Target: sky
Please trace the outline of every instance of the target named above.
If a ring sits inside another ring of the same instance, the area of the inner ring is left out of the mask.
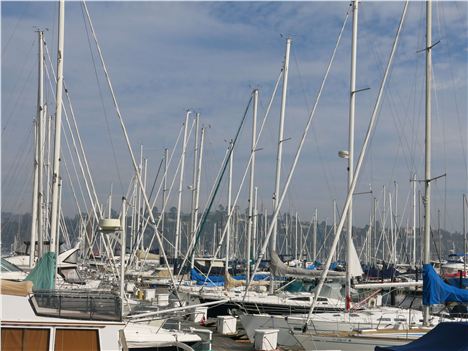
[[[284,60],[285,37],[292,39],[286,107],[281,182],[282,188],[349,7],[349,2],[109,2],[87,3],[133,149],[138,160],[141,144],[148,163],[147,177],[148,189],[155,178],[165,148],[173,149],[187,109],[199,112],[201,124],[206,129],[201,186],[201,203],[204,207],[230,139],[234,137],[253,89],[260,90],[258,121],[260,125]],[[424,179],[424,131],[425,53],[425,3],[411,2],[371,143],[356,192],[373,190],[373,194],[356,195],[354,202],[354,224],[362,226],[369,222],[372,196],[378,200],[378,216],[382,221],[385,187],[386,213],[393,211],[400,226],[411,225],[412,175]],[[54,2],[1,2],[2,210],[23,213],[31,210],[33,126],[37,99],[37,28],[44,29],[48,49],[55,70],[56,63],[58,3]],[[442,228],[460,232],[462,227],[462,194],[468,192],[468,92],[468,4],[464,2],[433,2],[433,41],[438,43],[433,50],[432,176],[447,175],[432,183],[432,223],[436,228],[438,210]],[[99,199],[105,205],[111,189],[114,209],[127,192],[134,171],[94,44],[80,2],[66,1],[65,14],[64,76]],[[321,220],[333,221],[333,199],[341,209],[346,195],[347,179],[347,161],[338,157],[338,151],[348,149],[348,123],[351,35],[351,16],[350,12],[343,35],[282,210],[298,214],[302,220],[310,220],[316,207]],[[403,2],[364,2],[359,5],[357,71],[357,89],[365,89],[356,96],[355,156],[357,160],[403,8]],[[258,189],[259,210],[271,212],[274,188],[281,91],[281,83],[257,147],[255,183]],[[237,193],[250,153],[252,112],[251,108],[234,152],[233,193]],[[89,205],[82,177],[76,177],[64,136],[61,157],[70,173],[81,211]],[[188,141],[183,187],[183,209],[190,208],[194,134],[193,130]],[[66,169],[62,163],[64,214],[73,215],[78,211]],[[175,150],[168,174],[170,185],[181,153],[181,140]],[[51,115],[56,106],[49,80],[45,80],[45,93]],[[238,206],[248,207],[247,180],[240,191]],[[227,184],[224,180],[216,203],[226,204]],[[177,205],[177,177],[169,201],[169,206]]]

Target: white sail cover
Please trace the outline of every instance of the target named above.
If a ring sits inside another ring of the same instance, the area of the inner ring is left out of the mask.
[[[312,270],[301,268],[288,267],[287,265],[282,262],[280,258],[274,250],[273,250],[270,265],[270,269],[274,276],[278,276],[279,277],[283,276],[301,278],[311,278],[320,277],[323,271],[319,270]],[[329,271],[327,276],[334,277],[342,277],[346,274],[343,272]]]
[[[354,245],[353,240],[351,240],[351,256],[349,261],[350,263],[350,267],[346,268],[350,270],[351,274],[352,277],[361,276],[363,275],[363,272],[362,267],[360,263],[358,255]]]

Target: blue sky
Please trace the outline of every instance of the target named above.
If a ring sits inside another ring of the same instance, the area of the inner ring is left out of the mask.
[[[284,36],[290,35],[293,41],[291,58],[285,136],[292,139],[286,142],[282,180],[286,178],[296,147],[349,5],[345,2],[92,2],[88,5],[135,152],[142,143],[149,163],[149,180],[154,177],[165,147],[172,148],[188,107],[200,111],[202,124],[208,128],[202,184],[202,204],[205,201],[229,140],[234,134],[252,89],[260,88],[260,114],[262,118],[284,57]],[[398,182],[398,216],[405,226],[411,203],[409,178],[415,171],[421,179],[424,169],[424,53],[417,53],[424,45],[424,3],[412,1],[369,153],[358,188],[365,192],[371,183],[382,207],[382,186],[393,192],[394,181]],[[2,2],[2,206],[4,210],[27,211],[30,207],[32,161],[30,133],[36,107],[37,41],[33,26],[49,29],[46,38],[51,55],[55,57],[57,4],[52,2]],[[437,208],[441,210],[442,222],[448,230],[461,230],[461,195],[468,191],[467,146],[467,70],[468,6],[466,2],[434,2],[433,39],[442,41],[434,48],[433,159],[432,172],[434,176],[447,172],[448,177],[433,186],[433,224]],[[112,182],[115,203],[126,190],[132,174],[131,164],[100,67],[97,60],[98,86],[89,47],[80,2],[66,2],[64,72],[99,196],[104,203]],[[348,102],[351,24],[349,20],[289,193],[282,209],[299,213],[304,219],[310,218],[317,206],[321,218],[331,220],[333,198],[341,207],[346,191],[346,163],[337,157],[338,150],[347,148]],[[401,2],[366,2],[360,4],[359,23],[357,88],[371,88],[357,95],[356,150],[360,148],[403,6]],[[261,151],[257,153],[257,181],[260,203],[270,211],[274,180],[276,142],[279,114],[279,98],[278,94],[260,142]],[[234,189],[238,187],[248,155],[251,123],[248,119],[235,154]],[[355,200],[355,222],[361,226],[369,221],[370,197],[361,196]],[[69,187],[64,187],[65,212],[69,214],[76,212]],[[185,186],[191,183],[192,151],[188,154]],[[243,190],[239,205],[247,207],[247,194]],[[184,209],[189,207],[189,190],[184,192]],[[46,81],[46,89],[50,106],[55,105]],[[64,160],[71,167],[67,150]]]

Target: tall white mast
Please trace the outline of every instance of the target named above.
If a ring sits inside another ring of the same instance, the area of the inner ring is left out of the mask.
[[[198,226],[199,204],[201,181],[201,171],[202,167],[203,153],[205,134],[205,128],[201,127],[201,132],[199,152],[197,171],[197,176],[195,197],[194,220],[194,226],[195,230]],[[193,268],[194,264],[195,250],[196,246],[194,246],[194,253],[191,259],[191,268]],[[195,231],[196,234],[196,229]]]
[[[463,270],[466,275],[467,267],[467,257],[466,255],[468,251],[467,242],[466,222],[466,209],[465,207],[467,203],[466,199],[466,194],[463,194],[462,199],[463,203],[462,210],[463,208],[463,213],[462,217],[463,221],[463,243],[464,241],[463,250],[463,255],[464,253],[463,262]]]
[[[52,189],[51,223],[50,244],[50,252],[56,252],[56,242],[58,234],[58,220],[59,210],[58,206],[59,200],[60,159],[61,153],[61,127],[62,105],[63,77],[64,38],[64,0],[59,0],[58,41],[57,66],[56,100],[55,121],[54,155],[53,166]]]
[[[165,233],[165,217],[164,208],[166,203],[167,191],[167,182],[168,162],[168,150],[166,147],[164,150],[164,170],[163,185],[162,194],[161,219],[161,236],[164,237]]]
[[[287,88],[288,82],[289,62],[291,39],[287,37],[286,43],[286,47],[284,63],[283,70],[283,81],[282,94],[280,115],[279,128],[279,132],[277,148],[276,173],[275,181],[274,206],[274,210],[276,210],[280,194],[281,165],[282,163],[282,149],[284,129],[285,110],[286,106]],[[277,222],[272,223],[273,227],[271,242],[271,247],[272,251],[276,251],[277,241]]]
[[[143,201],[143,196],[141,196],[142,203],[141,204],[141,250],[143,251],[145,250],[145,246],[144,237],[146,226],[143,224],[144,220],[144,216],[146,208]],[[145,158],[143,164],[144,169],[143,174],[144,177],[143,182],[143,188],[141,194],[147,189],[147,172],[148,166],[147,162],[148,160],[149,159]]]
[[[349,154],[348,159],[348,189],[351,186],[354,174],[354,118],[355,114],[356,74],[357,39],[358,13],[358,1],[356,0],[353,3],[353,17],[352,30],[351,55],[350,93],[349,118],[349,141],[348,150]],[[347,253],[346,257],[347,261],[346,280],[346,293],[345,291],[346,299],[346,311],[349,311],[351,299],[350,295],[351,277],[351,273],[350,269],[351,265],[352,247],[351,243],[352,239],[352,197],[351,200],[347,216]]]
[[[120,296],[123,305],[123,303],[125,296],[124,283],[125,285],[125,262],[126,240],[126,212],[127,204],[126,199],[124,196],[122,199],[122,203],[121,226],[121,251],[120,274]]]
[[[191,220],[190,237],[190,241],[193,241],[196,230],[196,222],[195,218],[196,214],[196,203],[197,181],[198,160],[199,142],[199,120],[200,114],[196,112],[195,123],[195,127],[194,150],[193,164],[192,185],[192,191],[191,214]]]
[[[247,267],[246,282],[250,281],[251,261],[252,247],[251,243],[252,239],[253,225],[253,214],[254,192],[255,163],[255,157],[256,137],[257,133],[256,131],[258,103],[258,89],[253,89],[253,108],[252,131],[251,156],[250,174],[249,191],[248,223],[247,232]]]
[[[318,211],[316,207],[314,214],[313,232],[312,243],[312,259],[315,263],[315,260],[317,260],[317,229],[318,215]]]
[[[258,251],[257,247],[258,247],[257,243],[258,239],[257,236],[258,236],[257,232],[258,220],[258,188],[256,185],[254,188],[254,201],[253,216],[253,220],[252,241],[252,245],[253,243],[252,251],[255,258],[256,256]]]
[[[373,197],[373,238],[372,243],[373,241],[372,250],[373,251],[372,258],[372,263],[376,263],[377,255],[377,201],[376,197]]]
[[[42,188],[41,184],[42,180],[42,164],[41,160],[42,150],[42,132],[43,124],[42,120],[43,108],[43,32],[38,29],[38,87],[37,110],[36,118],[34,123],[35,137],[34,160],[33,164],[34,170],[33,184],[32,207],[31,230],[30,243],[30,260],[29,265],[31,269],[34,265],[35,247],[36,239],[39,239],[41,231],[42,225],[41,207],[42,201],[41,197],[42,193]]]
[[[47,167],[46,178],[46,196],[45,203],[46,201],[45,210],[45,229],[44,234],[48,232],[50,227],[50,213],[51,181],[50,183],[51,175],[51,166],[50,162],[51,148],[51,127],[52,117],[47,115],[47,105],[45,105],[44,115],[47,120],[47,158],[46,163]],[[39,256],[42,256],[43,252],[43,242],[39,242]],[[42,238],[45,239],[45,236]]]
[[[184,174],[185,157],[187,142],[188,119],[192,111],[187,111],[184,124],[184,136],[182,152],[181,159],[181,165],[179,181],[178,197],[177,214],[176,227],[175,248],[174,255],[174,259],[177,260],[179,253],[179,247],[181,239],[181,225],[180,221],[182,201],[183,180]]]
[[[397,261],[397,251],[398,233],[400,229],[400,227],[398,223],[398,184],[395,180],[394,182],[395,190],[395,197],[394,214],[393,219],[394,217],[394,238],[393,243],[394,247],[393,254],[393,259],[396,265]]]
[[[416,265],[416,174],[413,174],[412,187],[413,192],[412,209],[413,214],[412,231],[413,236],[412,247],[412,265],[415,269]]]
[[[44,145],[45,120],[46,116],[45,112],[46,110],[43,99],[43,82],[44,76],[43,72],[44,62],[43,48],[44,42],[43,35],[43,31],[39,31],[39,81],[38,92],[39,90],[38,103],[39,107],[38,112],[38,184],[38,227],[37,236],[38,242],[43,240],[44,226],[44,216],[43,207],[44,191],[43,187]],[[42,245],[38,244],[38,258],[40,258],[42,254]]]
[[[232,150],[230,155],[229,162],[229,168],[228,187],[227,212],[229,216],[231,212],[232,200],[232,186],[233,164],[233,158],[234,150]],[[228,216],[227,223],[226,222],[227,229],[226,247],[225,258],[225,272],[227,275],[229,264],[230,248],[231,226],[231,218]],[[231,139],[229,147],[231,150],[233,147],[233,142]],[[248,278],[248,273],[247,276]]]
[[[30,243],[30,252],[29,265],[31,269],[34,265],[35,243],[37,236],[37,223],[38,201],[38,148],[39,150],[38,130],[40,127],[38,122],[38,118],[36,118],[33,123],[34,125],[34,153],[33,168],[34,166],[32,201],[31,226]]]
[[[430,183],[431,179],[431,86],[432,64],[432,57],[431,53],[432,47],[432,2],[430,0],[426,2],[426,91],[425,108],[426,112],[425,121],[426,119],[425,128],[425,220],[424,231],[423,260],[423,264],[430,264],[430,237],[431,221],[430,216],[431,206],[431,187]],[[424,324],[428,325],[430,311],[428,305],[423,305],[423,314]]]
[[[289,61],[291,42],[291,38],[287,38],[283,71],[283,82],[281,103],[279,127],[279,131],[277,149],[276,169],[275,184],[275,190],[273,198],[273,212],[275,212],[278,207],[280,195],[280,182],[281,174],[282,152],[282,146],[283,142],[285,111],[286,107],[287,87],[288,83]],[[277,239],[277,219],[273,224],[272,222],[273,228],[270,244],[270,248],[271,252],[276,251]],[[274,276],[271,276],[270,293],[273,293],[274,288],[273,284]]]
[[[383,185],[383,217],[382,236],[382,261],[386,261],[385,253],[386,235],[386,189],[386,185]]]
[[[142,212],[141,214],[142,208],[141,204],[142,198],[142,190],[144,182],[143,173],[143,145],[140,145],[140,154],[139,173],[142,178],[142,184],[137,184],[137,215],[136,219],[137,227],[137,244],[139,241],[140,245],[140,248],[143,249],[141,246],[143,240],[139,239],[142,237],[142,233],[140,232],[142,228]]]
[[[297,211],[295,214],[295,233],[294,242],[295,240],[294,247],[294,259],[297,260],[298,258],[298,236],[297,223],[298,225],[297,216]]]
[[[334,198],[333,203],[333,231],[335,237],[337,234],[337,220],[336,201]],[[339,243],[337,248],[338,249],[334,251],[333,256],[334,261],[337,261],[338,259],[339,253],[341,249],[339,245]]]

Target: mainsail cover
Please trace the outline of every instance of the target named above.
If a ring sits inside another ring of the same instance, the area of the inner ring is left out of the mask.
[[[423,264],[423,305],[443,304],[447,302],[468,302],[468,290],[461,289],[448,284],[443,281],[430,264]]]
[[[287,277],[304,278],[313,278],[321,276],[322,271],[305,269],[303,268],[288,267],[287,265],[282,262],[280,258],[274,250],[271,256],[270,269],[274,276],[278,276],[279,277],[283,276]],[[328,276],[333,277],[342,277],[346,274],[343,272],[328,271]]]

